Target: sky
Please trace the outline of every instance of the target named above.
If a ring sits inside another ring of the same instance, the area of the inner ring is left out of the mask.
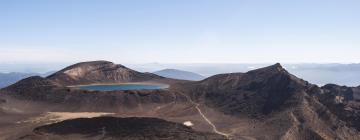
[[[360,63],[360,0],[354,0],[0,0],[0,63],[73,63],[81,61],[102,60],[107,60],[119,63],[260,63]]]

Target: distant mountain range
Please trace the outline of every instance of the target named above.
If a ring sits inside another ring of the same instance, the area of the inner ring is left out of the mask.
[[[360,85],[360,81],[357,79],[360,79],[360,64],[355,63],[353,64],[336,64],[338,63],[328,64],[305,63],[303,64],[282,64],[286,69],[293,74],[306,80],[312,83],[320,85],[324,85],[328,83],[332,83],[340,85],[352,86],[356,86]],[[190,72],[195,73],[204,77],[209,77],[217,74],[239,72],[247,72],[247,71],[267,66],[268,64],[203,64],[169,64],[151,63],[149,64],[129,64],[128,66],[133,69],[138,71],[145,72],[156,72],[160,69],[171,69]],[[66,64],[45,64],[49,68],[41,69],[41,65],[33,64],[34,65],[27,64],[26,68],[17,66],[16,64],[10,65],[0,64],[0,71],[10,72],[14,71],[26,74],[30,73],[31,74],[41,73],[45,70],[52,69],[61,69],[60,65],[62,66]],[[204,78],[192,78],[195,76],[188,76],[178,77],[183,73],[173,72],[169,72],[161,73],[157,73],[158,75],[166,77],[189,80],[194,80],[196,81]],[[0,87],[3,87],[10,84],[15,82],[6,82],[6,84],[2,84]],[[13,78],[16,79],[10,81],[18,81],[18,78]],[[32,71],[30,72],[22,72],[24,71]],[[184,75],[188,75],[185,72]]]
[[[165,69],[163,70],[162,70],[154,72],[153,73],[157,75],[169,78],[185,80],[195,81],[199,81],[204,79],[207,78],[199,74],[191,72],[181,70],[173,69]]]
[[[297,76],[301,77],[306,80],[313,83],[320,85],[324,85],[328,83],[330,83],[349,86],[356,86],[360,85],[360,64],[300,64],[294,65],[296,64],[292,65],[287,65],[283,66],[286,67],[289,71],[290,72]]]
[[[360,79],[360,63],[348,64],[343,64],[331,63],[327,64],[315,63],[304,63],[302,64],[282,64],[286,69],[293,74],[306,80],[312,83],[320,85],[324,85],[328,83],[332,83],[342,85],[352,86],[356,86],[360,85],[360,81],[357,79]],[[134,63],[131,67],[138,70],[145,71],[154,71],[160,69],[170,68],[183,70],[193,72],[207,77],[215,75],[224,73],[243,72],[263,67],[270,65],[271,64],[250,64],[252,63],[244,64],[183,64],[168,64],[150,63],[152,64],[136,65]]]

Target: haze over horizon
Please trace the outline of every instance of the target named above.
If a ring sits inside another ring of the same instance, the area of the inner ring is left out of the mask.
[[[360,42],[358,38],[360,34],[360,8],[360,1],[352,0],[339,1],[335,0],[304,0],[295,2],[283,0],[268,1],[264,0],[229,0],[225,1],[207,0],[180,0],[170,1],[162,0],[148,1],[144,0],[128,1],[73,1],[69,0],[61,1],[51,1],[37,0],[33,1],[15,0],[15,1],[0,1],[0,53],[0,63],[67,63],[65,64],[94,60],[107,60],[119,63],[150,63],[154,62],[165,63],[273,63],[277,62],[286,63],[360,63],[360,57]]]

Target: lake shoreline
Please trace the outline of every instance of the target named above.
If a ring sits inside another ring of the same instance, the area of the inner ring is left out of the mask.
[[[158,83],[154,82],[127,82],[125,83],[111,83],[103,84],[97,83],[97,84],[79,85],[68,86],[66,87],[71,88],[85,90],[93,90],[91,89],[86,89],[86,87],[99,86],[124,86],[128,85],[141,86],[156,86],[151,88],[145,87],[146,88],[141,87],[138,89],[134,88],[136,89],[129,88],[131,89],[114,89],[115,90],[135,90],[152,89],[167,89],[171,86],[167,84]],[[102,90],[98,89],[101,91],[114,91],[112,90]]]
[[[167,84],[160,83],[154,82],[127,82],[123,83],[101,83],[81,85],[78,85],[66,86],[72,88],[72,87],[76,87],[91,86],[107,85],[153,85],[166,86],[170,86]]]

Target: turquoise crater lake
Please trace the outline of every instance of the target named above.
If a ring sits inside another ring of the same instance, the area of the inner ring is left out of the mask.
[[[165,89],[169,87],[168,85],[158,84],[114,84],[112,85],[93,85],[75,86],[75,88],[76,88],[84,90],[97,91],[109,91],[126,90],[133,90],[150,89]]]

